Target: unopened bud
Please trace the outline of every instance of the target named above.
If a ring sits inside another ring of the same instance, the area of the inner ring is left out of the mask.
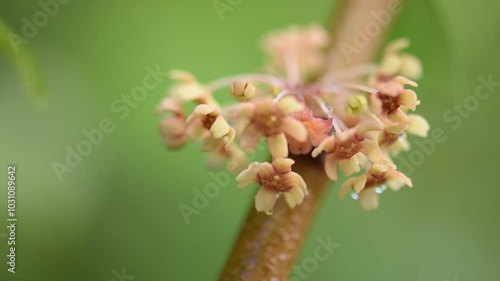
[[[365,111],[367,107],[367,100],[365,96],[361,95],[355,95],[357,96],[350,97],[347,101],[346,112],[351,115],[357,115]]]
[[[256,90],[255,86],[252,83],[243,81],[234,81],[231,86],[231,90],[230,94],[235,97],[238,101],[248,101],[250,100],[254,97]]]

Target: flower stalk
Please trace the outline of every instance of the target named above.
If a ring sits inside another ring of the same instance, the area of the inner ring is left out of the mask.
[[[287,206],[283,200],[276,202],[272,216],[257,211],[252,207],[242,227],[238,238],[219,277],[219,281],[250,280],[269,280],[278,281],[287,279],[292,270],[310,226],[323,199],[331,184],[327,175],[323,171],[323,164],[321,158],[313,158],[309,155],[291,156],[295,161],[294,170],[302,176],[308,187],[309,195],[305,197],[302,204],[292,209]],[[368,12],[386,9],[391,0],[374,0],[370,1],[358,0],[343,0],[332,16],[330,29],[331,43],[328,54],[329,62],[326,73],[334,70],[351,69],[355,66],[368,64],[377,51],[390,26],[390,24],[381,30],[376,38],[358,54],[347,60],[339,47],[342,42],[350,42],[352,38],[352,27],[366,25]],[[340,130],[334,122],[335,131]]]

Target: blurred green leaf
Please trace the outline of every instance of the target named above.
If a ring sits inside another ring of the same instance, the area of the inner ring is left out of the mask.
[[[21,79],[22,79],[23,87],[30,98],[34,103],[39,104],[42,100],[44,96],[44,87],[40,71],[30,50],[24,45],[26,40],[12,31],[2,19],[0,19],[0,53],[4,53],[11,59],[17,70]]]

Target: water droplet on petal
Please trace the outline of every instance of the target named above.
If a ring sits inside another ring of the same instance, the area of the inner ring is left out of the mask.
[[[268,212],[265,213],[269,216],[271,216],[274,212],[274,208]],[[276,200],[278,200],[280,198],[281,194],[281,192],[278,192],[276,195]]]
[[[353,192],[351,194],[352,199],[357,200],[358,200],[359,196],[357,193]]]
[[[375,189],[378,194],[380,194],[384,192],[387,188],[387,185],[382,185],[378,187],[375,188],[377,189]]]

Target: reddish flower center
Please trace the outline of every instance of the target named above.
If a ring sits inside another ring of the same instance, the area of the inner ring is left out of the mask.
[[[386,147],[389,146],[398,140],[399,136],[400,135],[390,133],[384,130],[383,135],[379,141],[379,145],[382,147]]]
[[[387,181],[387,180],[386,176],[387,172],[383,172],[378,174],[370,173],[369,174],[365,185],[365,189],[367,188],[371,188],[379,186]]]
[[[378,96],[382,103],[382,110],[388,114],[392,113],[400,107],[399,96],[392,96],[379,93]]]
[[[280,119],[277,115],[272,112],[268,112],[270,113],[262,114],[258,114],[252,121],[253,123],[258,125],[260,130],[265,134],[263,135],[269,136],[274,134],[281,133],[280,129],[282,123]]]
[[[265,175],[259,174],[257,175],[259,184],[266,189],[278,192],[283,192],[293,187],[286,183],[286,182],[282,175],[279,175],[275,173],[271,173]]]
[[[210,129],[214,123],[218,115],[214,114],[209,114],[204,117],[206,118],[202,118],[202,122],[204,127],[208,129]]]
[[[335,158],[340,159],[338,160],[347,159],[353,156],[359,152],[361,148],[360,141],[359,139],[354,136],[340,143],[337,143],[337,145],[335,149]]]

